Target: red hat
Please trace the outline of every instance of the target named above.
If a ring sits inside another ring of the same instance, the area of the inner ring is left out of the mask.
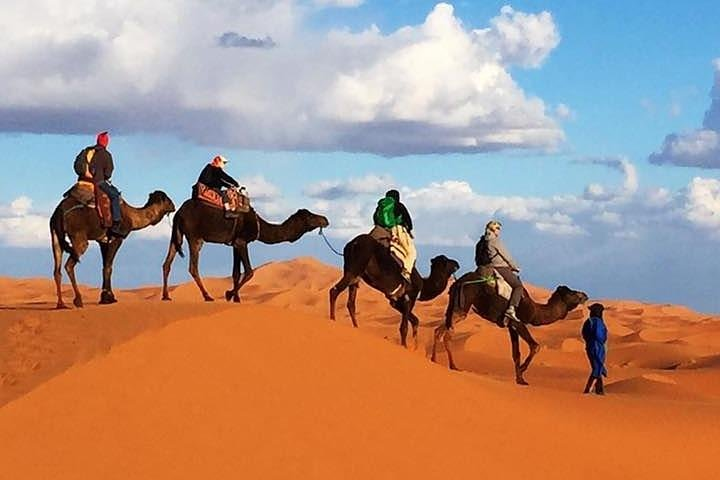
[[[97,135],[97,138],[96,143],[101,146],[106,148],[109,142],[109,135],[107,131],[103,131]]]

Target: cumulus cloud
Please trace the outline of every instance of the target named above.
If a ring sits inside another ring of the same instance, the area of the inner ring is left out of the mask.
[[[649,157],[650,162],[656,164],[670,164],[706,168],[720,168],[720,59],[716,59],[714,63],[715,71],[714,83],[710,94],[711,100],[711,105],[705,113],[702,128],[682,133],[673,133],[666,136],[661,147],[660,151],[652,153]]]
[[[332,200],[366,194],[379,194],[383,193],[393,185],[393,181],[391,177],[387,175],[369,175],[359,178],[353,178],[343,181],[339,180],[318,182],[307,186],[304,192],[307,197],[320,199]]]
[[[110,3],[69,1],[59,10],[54,0],[29,1],[4,5],[0,23],[7,48],[0,50],[0,130],[48,133],[89,133],[105,127],[119,133],[168,133],[200,143],[262,149],[367,151],[387,155],[436,152],[478,152],[506,149],[554,149],[564,140],[564,134],[541,99],[527,95],[511,76],[510,67],[536,68],[560,41],[550,13],[523,13],[505,7],[486,29],[473,31],[466,27],[449,4],[439,3],[422,23],[385,33],[374,27],[357,33],[342,29],[319,34],[306,27],[313,10],[306,3],[292,0],[239,0],[235,2],[200,2],[193,0],[151,3],[129,0]],[[355,6],[359,1],[319,2],[339,6]]]
[[[491,20],[491,27],[473,32],[477,37],[493,46],[504,63],[536,68],[540,66],[550,53],[560,43],[560,37],[551,14],[546,11],[536,14],[529,14],[517,11],[508,5],[501,8],[500,15]]]
[[[32,201],[29,197],[23,196],[14,200],[8,205],[0,204],[0,244],[5,246],[29,248],[49,245],[49,217],[32,212]]]
[[[264,38],[249,38],[241,35],[235,32],[224,32],[218,39],[218,45],[224,48],[272,48],[276,46],[276,44],[268,35]]]
[[[720,180],[707,178],[696,177],[692,180],[687,189],[687,201],[685,207],[686,218],[693,224],[704,229],[710,229],[720,233]]]

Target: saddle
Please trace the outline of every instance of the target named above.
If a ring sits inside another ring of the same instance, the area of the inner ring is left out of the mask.
[[[101,224],[103,228],[110,228],[112,225],[112,216],[110,199],[108,195],[91,182],[80,180],[69,190],[65,192],[64,197],[71,197],[86,207],[95,209],[100,219]]]
[[[205,204],[214,208],[225,210],[223,195],[216,190],[202,183],[198,182],[193,188],[193,197]],[[249,197],[233,189],[228,189],[225,192],[229,209],[225,212],[231,216],[239,216],[240,214],[249,212],[251,207]]]

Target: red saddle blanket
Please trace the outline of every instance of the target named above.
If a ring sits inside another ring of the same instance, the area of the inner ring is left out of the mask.
[[[221,193],[201,183],[197,183],[195,187],[195,197],[207,205],[220,209],[225,209],[223,197]],[[242,194],[235,190],[231,189],[225,191],[229,206],[229,212],[238,213],[247,213],[250,209],[250,201],[248,196]]]

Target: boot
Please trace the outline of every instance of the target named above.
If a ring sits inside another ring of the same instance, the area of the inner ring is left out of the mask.
[[[605,395],[604,390],[602,377],[598,377],[596,381],[595,386],[595,393],[598,395]]]
[[[583,392],[585,394],[589,394],[593,383],[595,379],[591,374],[588,378],[585,388]]]
[[[110,235],[115,237],[124,238],[128,235],[122,230],[120,221],[114,221],[109,231]]]
[[[510,321],[512,321],[520,323],[520,321],[516,314],[516,311],[514,306],[509,306],[504,314],[502,321],[503,323],[503,327],[507,327],[508,326]]]

